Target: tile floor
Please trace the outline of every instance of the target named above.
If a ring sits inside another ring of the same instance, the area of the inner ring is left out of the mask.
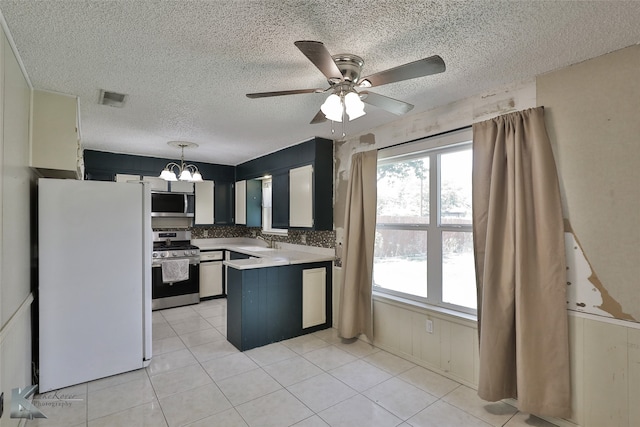
[[[48,418],[28,421],[27,426],[215,426],[350,426],[431,426],[438,427],[493,426],[552,426],[539,418],[520,413],[506,403],[488,403],[479,399],[474,390],[408,361],[360,341],[344,342],[330,329],[244,352],[240,352],[226,341],[226,300],[210,300],[197,305],[153,312],[153,358],[150,367],[36,396],[40,407]]]

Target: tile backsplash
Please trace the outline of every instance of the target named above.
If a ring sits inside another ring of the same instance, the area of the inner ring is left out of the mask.
[[[193,239],[208,238],[219,238],[246,237],[255,238],[261,235],[268,240],[285,243],[296,244],[326,248],[335,248],[335,231],[289,230],[287,235],[263,234],[262,229],[258,227],[232,226],[213,226],[209,227],[203,226],[189,228]]]

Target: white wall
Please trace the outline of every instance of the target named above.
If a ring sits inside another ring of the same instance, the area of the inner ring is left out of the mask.
[[[30,87],[3,32],[0,42],[0,228],[1,247],[0,262],[0,389],[5,395],[4,414],[0,420],[0,426],[17,425],[19,420],[9,418],[11,390],[17,387],[24,387],[31,384],[31,306],[33,299],[30,285],[31,251],[30,230],[30,197],[29,138]]]

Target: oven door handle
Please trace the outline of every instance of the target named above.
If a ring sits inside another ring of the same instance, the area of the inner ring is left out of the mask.
[[[200,261],[198,260],[193,260],[195,261],[190,261],[189,265],[199,265],[200,263]],[[161,267],[161,263],[163,262],[158,262],[160,263],[152,263],[152,268]]]

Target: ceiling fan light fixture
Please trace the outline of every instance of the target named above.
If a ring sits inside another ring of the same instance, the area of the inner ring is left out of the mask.
[[[345,95],[344,99],[345,109],[350,121],[355,119],[361,117],[366,114],[364,110],[364,103],[356,92],[350,92]]]
[[[341,98],[335,94],[331,94],[324,102],[321,107],[321,111],[325,114],[326,118],[335,122],[342,122],[343,107]]]

